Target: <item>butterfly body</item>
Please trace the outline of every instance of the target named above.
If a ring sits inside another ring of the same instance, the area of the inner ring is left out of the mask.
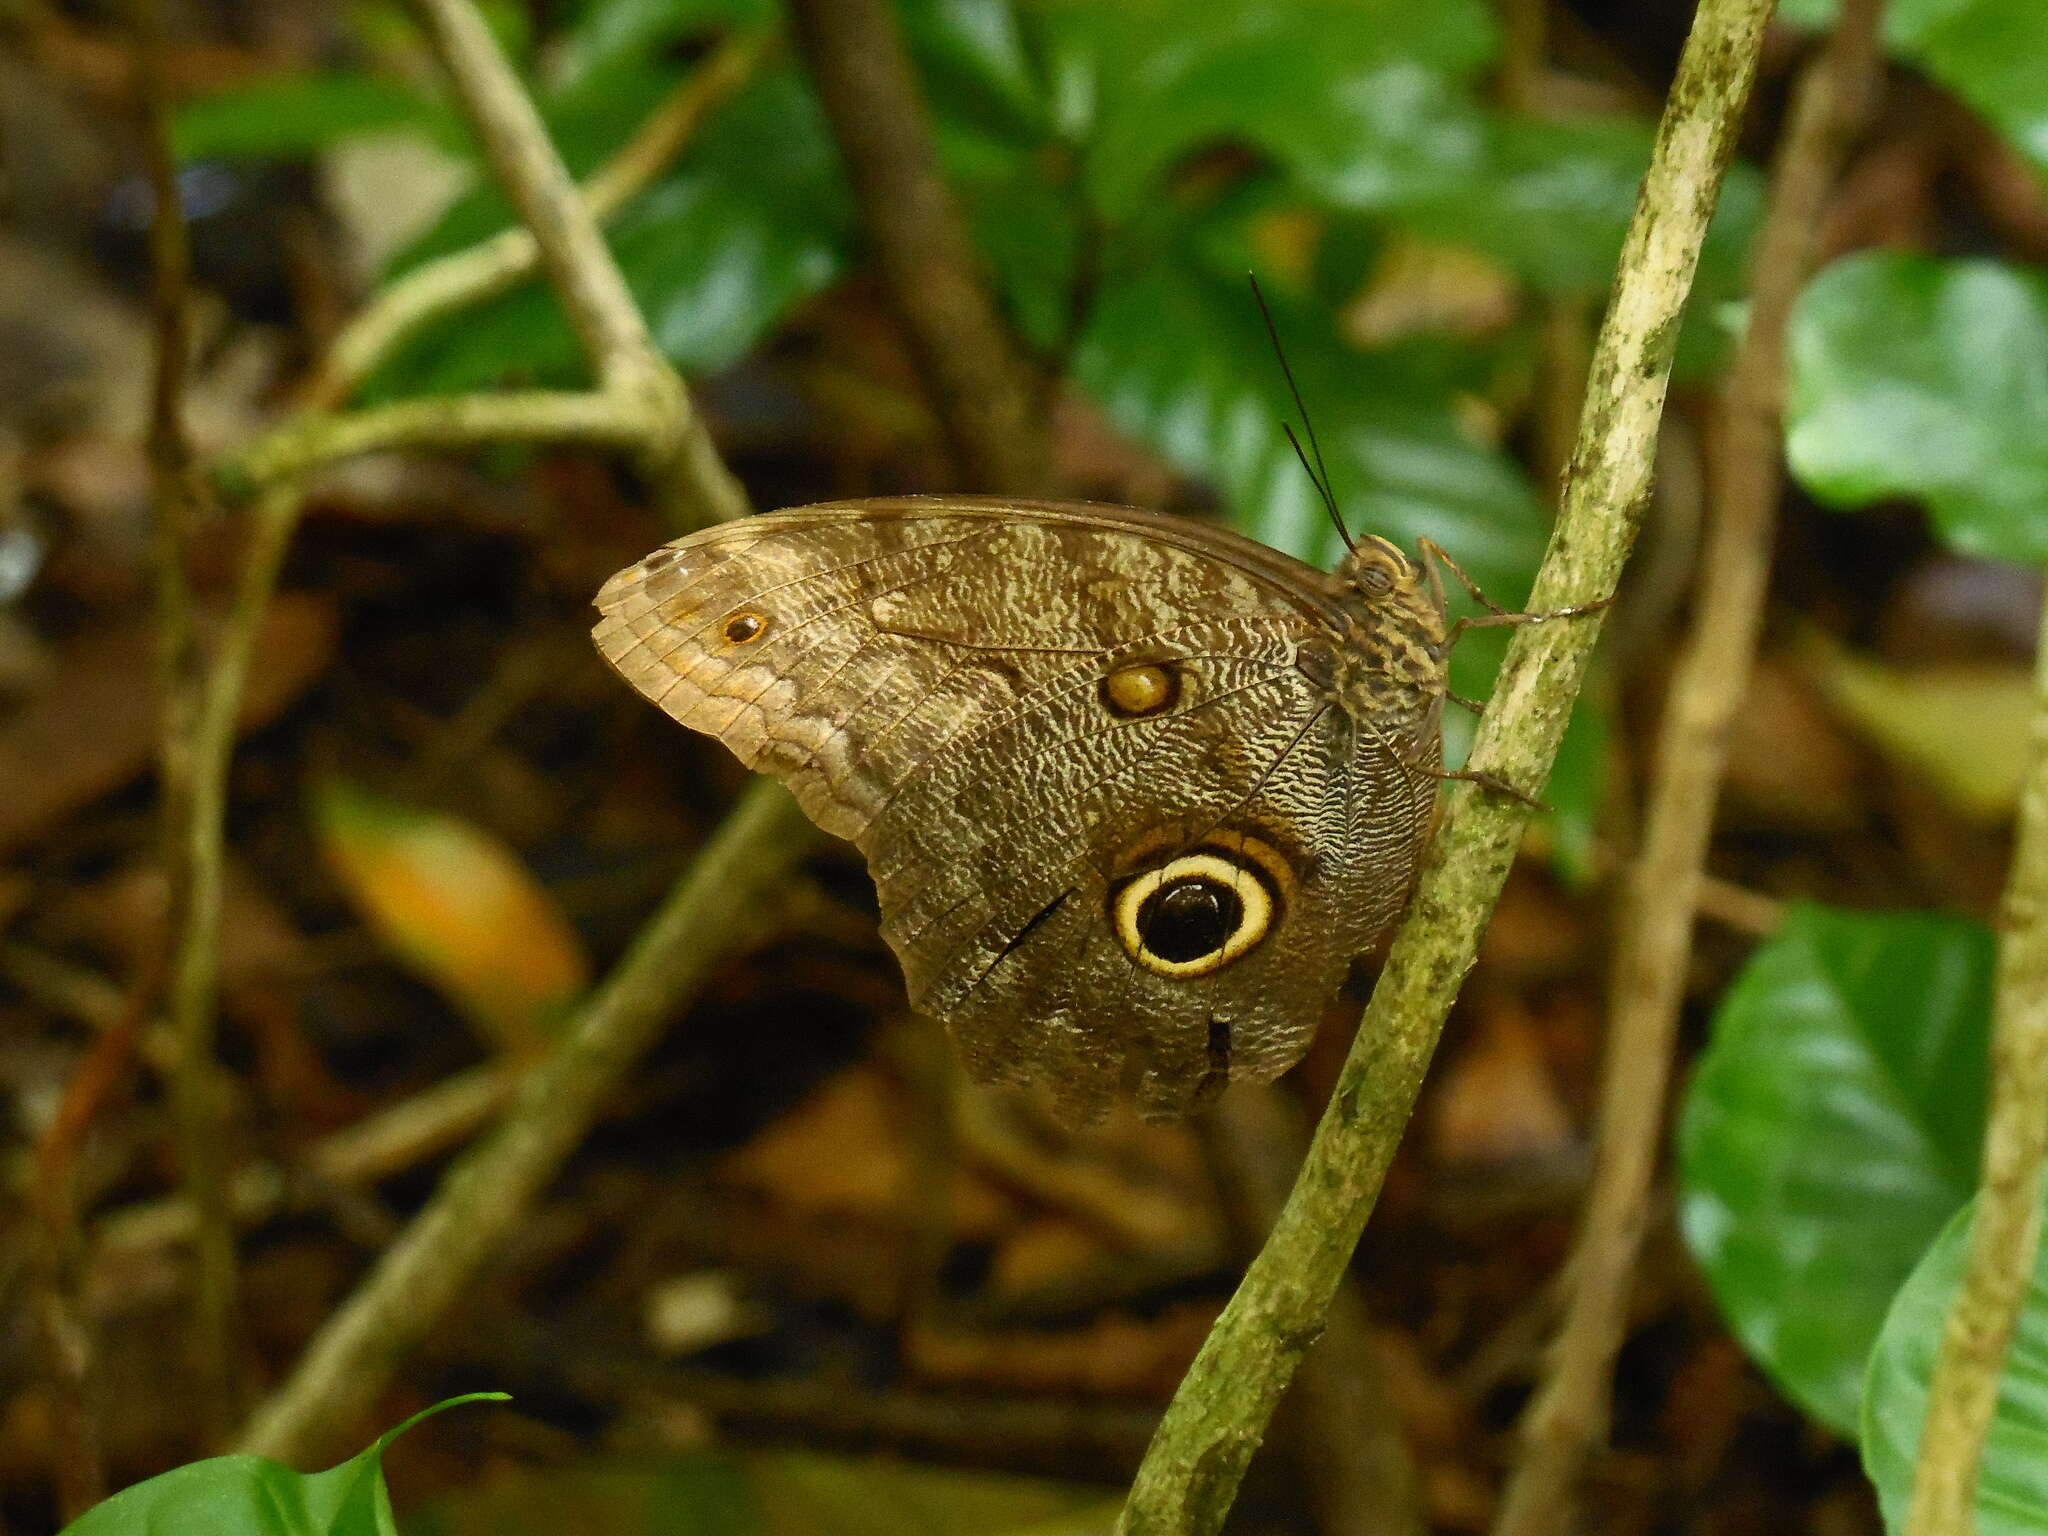
[[[627,681],[685,725],[719,738],[750,766],[782,777],[814,822],[861,847],[879,888],[883,933],[903,964],[912,1004],[948,1025],[977,1078],[1045,1082],[1077,1118],[1095,1115],[1124,1087],[1152,1114],[1182,1114],[1232,1077],[1269,1078],[1297,1060],[1345,969],[1404,903],[1435,795],[1445,627],[1440,601],[1394,546],[1366,539],[1332,576],[1229,532],[1176,517],[1096,505],[926,497],[805,507],[724,524],[681,539],[615,576],[599,595],[598,646]]]

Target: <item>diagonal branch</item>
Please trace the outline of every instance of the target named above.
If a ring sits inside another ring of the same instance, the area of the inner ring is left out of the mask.
[[[249,512],[249,537],[227,622],[210,655],[196,662],[193,697],[169,752],[181,773],[166,800],[169,854],[181,900],[169,970],[167,1011],[180,1037],[202,1041],[209,1082],[217,997],[227,776],[239,708],[261,617],[270,603],[303,499],[293,475],[338,449],[427,440],[438,427],[441,441],[515,430],[629,442],[672,497],[700,516],[733,516],[749,510],[744,492],[722,463],[681,382],[651,346],[618,270],[511,71],[467,0],[420,0],[518,204],[531,215],[534,242],[552,276],[574,275],[566,300],[603,388],[595,394],[544,397],[537,412],[533,395],[416,403],[353,418],[308,411],[251,451],[251,459],[269,475],[242,473],[241,489],[261,488]],[[654,932],[662,944],[635,951],[650,969],[673,968],[678,988],[702,971],[690,957],[715,953],[726,924],[718,912],[698,912],[695,924],[675,920]],[[635,998],[678,996],[677,991],[651,991],[643,986],[587,1013],[589,1052],[628,1047],[609,1032],[639,1027]],[[779,816],[763,811],[734,823],[731,857],[773,868]],[[225,1215],[200,1208],[201,1251],[234,1255]],[[225,1182],[215,1179],[196,1193],[225,1198]],[[215,471],[235,480],[233,461]]]
[[[412,0],[412,7],[435,46],[500,182],[535,240],[541,264],[557,292],[604,394],[648,424],[643,464],[658,485],[675,491],[695,522],[730,519],[749,510],[747,494],[721,460],[684,386],[654,346],[643,318],[589,209],[553,146],[535,107],[471,0]]]
[[[904,324],[914,354],[961,468],[977,489],[1025,495],[1049,489],[1050,457],[1030,370],[992,301],[961,210],[942,174],[924,98],[889,0],[790,0],[789,11],[796,39],[835,135],[882,280]]]
[[[454,1164],[430,1200],[342,1306],[326,1320],[286,1380],[245,1427],[237,1449],[293,1463],[319,1456],[335,1431],[352,1427],[386,1385],[399,1360],[435,1326],[509,1239],[531,1204],[615,1096],[625,1077],[711,970],[755,934],[773,908],[771,895],[812,840],[809,825],[780,784],[764,778],[753,782],[609,977],[570,1024],[551,1054],[531,1071],[500,1126]]]
[[[1814,258],[1822,211],[1875,84],[1879,0],[1845,0],[1834,35],[1800,81],[1775,168],[1757,255],[1748,326],[1733,363],[1713,435],[1713,522],[1702,566],[1694,631],[1675,670],[1661,727],[1642,847],[1630,876],[1623,929],[1613,963],[1594,1175],[1573,1255],[1563,1270],[1566,1308],[1548,1356],[1549,1374],[1522,1419],[1523,1450],[1494,1528],[1496,1536],[1556,1536],[1570,1526],[1578,1471],[1605,1435],[1609,1378],[1619,1349],[1661,1131],[1701,882],[1731,725],[1746,692],[1761,628],[1782,479],[1779,428],[1783,341],[1789,312]]]
[[[1515,799],[1461,784],[1451,803],[1301,1174],[1272,1234],[1208,1338],[1167,1411],[1119,1523],[1120,1536],[1208,1536],[1219,1529],[1278,1399],[1313,1340],[1374,1204],[1439,1034],[1509,870],[1529,810]],[[1702,0],[1674,80],[1603,323],[1562,508],[1529,603],[1536,612],[1600,601],[1612,594],[1647,501],[1658,425],[1683,308],[1753,78],[1771,0]],[[1471,757],[1472,770],[1533,791],[1543,784],[1586,671],[1599,628],[1598,615],[1570,623],[1523,627],[1516,634]]]
[[[376,294],[336,335],[300,397],[303,410],[337,410],[407,340],[438,317],[498,295],[532,274],[539,264],[539,247],[530,228],[516,223],[487,240],[414,268]],[[580,194],[593,220],[602,225],[629,203],[671,163],[708,116],[739,92],[754,76],[771,46],[766,35],[746,32],[725,40],[654,110],[626,144],[584,184]]]

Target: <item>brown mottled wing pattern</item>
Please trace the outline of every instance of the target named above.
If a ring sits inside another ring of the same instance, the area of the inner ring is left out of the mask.
[[[1435,785],[1394,758],[1411,748],[1358,729],[1336,701],[1337,635],[1322,609],[1321,575],[1230,534],[1122,509],[930,499],[793,510],[720,526],[678,541],[614,578],[599,595],[598,646],[627,680],[686,726],[719,737],[749,766],[779,775],[816,823],[862,847],[879,887],[884,933],[903,963],[912,1003],[948,1024],[978,1078],[1047,1082],[1074,1113],[1094,1114],[1124,1085],[1153,1113],[1178,1114],[1225,1076],[1270,1078],[1297,1059],[1348,962],[1390,918],[1403,897]],[[1290,876],[1281,914],[1264,943],[1212,976],[1164,976],[1136,964],[1117,941],[1106,903],[1136,861],[1241,834],[1280,852]],[[1186,685],[1169,711],[1122,719],[1103,706],[1104,677],[1143,662],[1170,665]]]

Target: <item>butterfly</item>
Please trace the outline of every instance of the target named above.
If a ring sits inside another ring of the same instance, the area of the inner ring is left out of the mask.
[[[1217,525],[1105,504],[936,496],[829,503],[748,517],[681,537],[614,576],[597,596],[596,644],[623,679],[685,726],[719,739],[750,767],[780,777],[815,823],[861,849],[878,889],[882,933],[901,963],[912,1005],[947,1026],[977,1080],[1046,1085],[1070,1119],[1094,1119],[1122,1092],[1153,1118],[1186,1115],[1233,1079],[1270,1080],[1298,1060],[1347,968],[1403,908],[1428,833],[1440,769],[1448,626],[1437,574],[1384,538],[1360,537],[1329,574]]]

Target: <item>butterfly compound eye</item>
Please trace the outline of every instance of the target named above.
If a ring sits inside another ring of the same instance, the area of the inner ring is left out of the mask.
[[[1200,977],[1222,969],[1255,947],[1268,933],[1276,915],[1276,899],[1256,861],[1243,862],[1221,850],[1206,849],[1176,858],[1131,879],[1113,893],[1111,915],[1119,941],[1134,961],[1158,975],[1183,978]]]

